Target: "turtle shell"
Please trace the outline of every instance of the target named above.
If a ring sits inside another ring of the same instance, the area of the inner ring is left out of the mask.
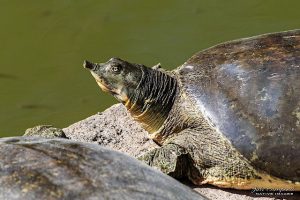
[[[58,199],[84,199],[88,200],[95,199],[122,199],[126,200],[137,199],[179,199],[207,199],[186,186],[168,176],[157,171],[147,166],[128,156],[102,147],[98,145],[79,142],[63,139],[45,139],[29,137],[14,137],[12,138],[0,138],[0,199],[20,199],[24,200],[39,199],[55,200]]]
[[[197,53],[176,70],[179,78],[179,83],[187,97],[196,105],[196,109],[224,136],[229,140],[234,147],[256,167],[270,174],[287,180],[300,181],[300,29],[291,31],[268,34],[224,43]]]

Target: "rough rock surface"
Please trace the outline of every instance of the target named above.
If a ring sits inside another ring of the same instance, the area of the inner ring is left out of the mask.
[[[65,134],[61,129],[53,127],[52,125],[40,125],[32,128],[28,128],[25,132],[24,136],[34,136],[38,133],[41,137],[50,139],[53,138],[58,138],[56,137],[62,138],[66,138],[66,136]]]
[[[96,143],[128,154],[129,155],[136,157],[151,149],[158,147],[159,146],[147,138],[147,132],[143,130],[137,122],[135,122],[127,112],[123,105],[117,104],[109,108],[105,111],[97,114],[71,125],[63,130],[68,138],[80,141],[84,141]],[[285,199],[300,199],[300,195],[295,193],[295,192],[291,195],[285,192],[284,195],[272,195],[272,191],[264,191],[265,195],[251,191],[241,191],[229,189],[222,189],[207,185],[203,186],[196,186],[186,183],[191,187],[201,194],[202,194],[209,198],[219,200],[233,200],[238,199],[245,200],[260,199],[258,200]]]
[[[125,153],[132,156],[136,157],[154,148],[159,146],[147,137],[147,132],[136,122],[132,118],[126,111],[125,106],[118,104],[114,105],[105,111],[89,117],[72,125],[68,127],[63,129],[67,137],[74,140],[96,143]]]

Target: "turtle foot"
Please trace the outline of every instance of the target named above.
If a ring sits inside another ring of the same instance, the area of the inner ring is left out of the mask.
[[[137,158],[141,161],[149,165],[154,168],[158,169],[164,173],[169,175],[175,178],[181,178],[186,177],[188,166],[188,156],[184,148],[181,147],[175,144],[168,144],[158,148],[154,149]]]

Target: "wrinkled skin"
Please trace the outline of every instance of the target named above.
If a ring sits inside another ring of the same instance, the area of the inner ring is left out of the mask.
[[[123,154],[96,145],[72,141],[64,139],[43,139],[35,137],[14,137],[10,138],[0,138],[0,199],[19,200],[45,199],[50,200],[68,200],[83,199],[87,200],[94,199],[123,199],[127,200],[138,199],[159,199],[163,200],[168,199],[184,199],[188,200],[193,199],[197,200],[205,198],[177,181]]]
[[[146,154],[139,159],[173,177],[187,177],[196,184],[203,184],[208,183],[221,187],[242,189],[266,188],[296,190],[300,191],[300,181],[299,177],[300,165],[300,83],[299,79],[300,71],[300,30],[286,32],[270,34],[224,43],[197,53],[176,70],[169,72],[142,67],[132,68],[132,64],[118,59],[124,68],[132,69],[137,78],[141,68],[148,73],[143,73],[139,85],[131,87],[129,96],[139,96],[138,101],[133,101],[131,97],[124,104],[133,117],[142,124],[149,133],[151,138],[162,146]],[[111,91],[118,87],[126,87],[123,80],[119,81],[104,73],[100,73],[94,78],[113,81],[107,87]],[[141,99],[142,90],[151,88],[152,92],[147,91]],[[101,66],[106,69],[114,59]]]

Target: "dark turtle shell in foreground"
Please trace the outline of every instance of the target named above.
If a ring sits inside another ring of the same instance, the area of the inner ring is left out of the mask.
[[[125,155],[102,147],[97,145],[72,141],[64,139],[45,139],[29,137],[0,138],[0,199],[6,199],[11,200],[16,199],[20,200],[45,199],[49,200],[58,199],[82,199],[86,200],[91,199],[159,199],[163,200],[168,199],[194,199],[196,200],[205,198],[173,179]]]

